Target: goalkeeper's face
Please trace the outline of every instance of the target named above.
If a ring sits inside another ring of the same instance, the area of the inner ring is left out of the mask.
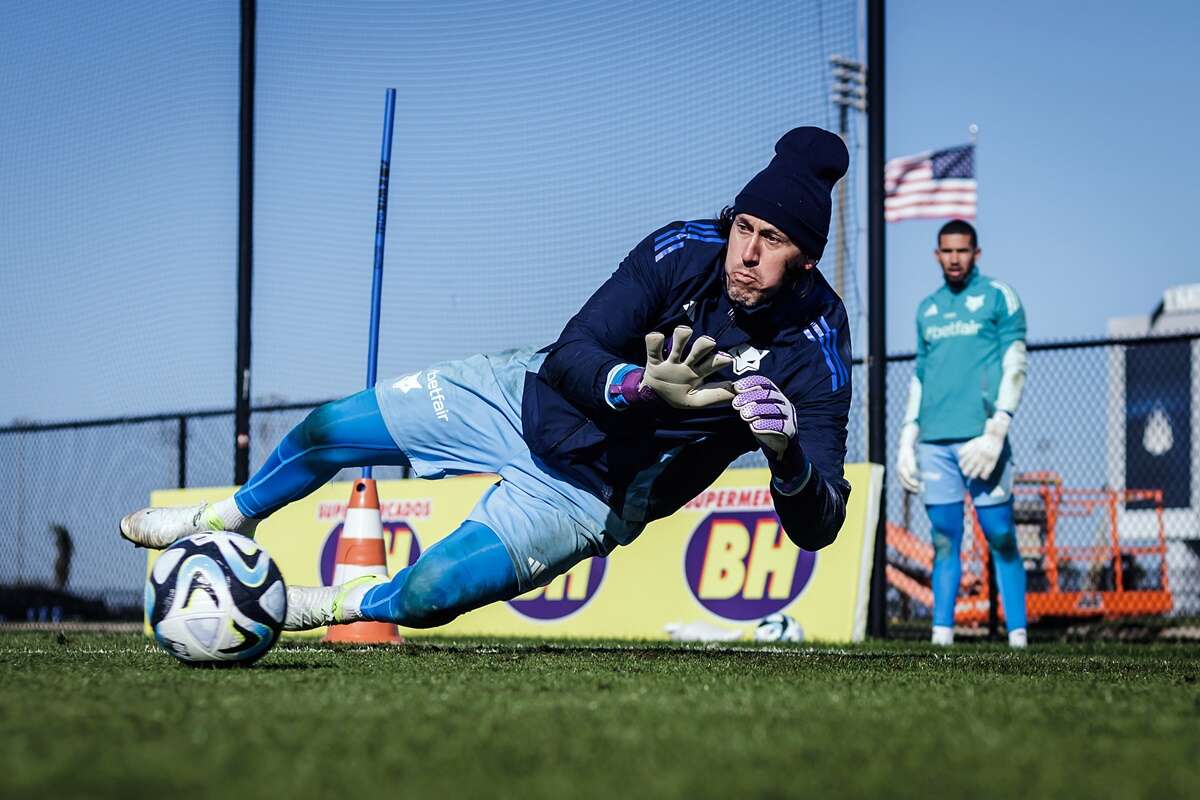
[[[945,280],[953,286],[963,285],[981,251],[972,240],[971,236],[967,234],[945,234],[940,237],[938,247],[935,251],[935,255],[942,269]]]
[[[754,306],[772,297],[786,283],[789,271],[813,268],[815,262],[805,259],[800,249],[779,229],[761,219],[742,213],[735,217],[730,233],[725,260],[726,285],[729,298],[742,306]]]

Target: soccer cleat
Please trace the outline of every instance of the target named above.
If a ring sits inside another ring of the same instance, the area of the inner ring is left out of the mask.
[[[1027,629],[1021,628],[1009,631],[1008,637],[1009,647],[1016,649],[1023,649],[1027,648]]]
[[[321,587],[289,586],[287,590],[288,603],[284,631],[303,631],[331,625],[356,622],[362,620],[361,603],[368,590],[376,585],[389,581],[384,575],[364,575],[340,585]]]
[[[125,516],[120,523],[120,535],[137,546],[154,549],[163,549],[184,537],[210,530],[224,530],[219,519],[206,519],[207,503],[202,503],[196,506],[145,508]],[[213,528],[211,522],[215,522],[219,525]]]
[[[932,644],[940,646],[949,646],[953,644],[954,638],[953,628],[946,626],[938,626],[934,625],[932,629],[932,635],[931,640]]]
[[[199,533],[214,531],[226,531],[252,537],[260,520],[245,516],[238,507],[233,496],[211,504],[202,503],[196,506],[149,508],[142,509],[123,518],[120,524],[121,535],[137,546],[158,549],[167,547],[179,539]]]

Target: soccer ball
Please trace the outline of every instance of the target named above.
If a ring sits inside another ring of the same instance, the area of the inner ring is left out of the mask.
[[[278,639],[286,613],[286,587],[279,570],[267,552],[248,537],[228,532],[196,534],[178,541],[162,552],[154,564],[144,590],[146,617],[161,648],[188,664],[224,665],[249,664],[263,655]]]
[[[773,613],[760,620],[755,629],[754,634],[755,641],[766,642],[798,642],[804,640],[804,632],[802,626],[791,616],[781,613]]]

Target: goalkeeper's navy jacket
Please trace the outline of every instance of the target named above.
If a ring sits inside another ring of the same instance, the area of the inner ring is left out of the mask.
[[[795,405],[797,434],[792,446],[799,445],[813,466],[812,476],[801,491],[787,496],[771,486],[775,509],[788,536],[799,546],[812,551],[833,542],[843,522],[850,488],[843,475],[849,406],[851,402],[850,343],[845,310],[839,297],[814,267],[751,310],[734,304],[726,295],[724,272],[725,243],[714,220],[672,223],[644,239],[566,325],[558,340],[541,351],[547,354],[537,373],[527,373],[522,412],[523,434],[533,454],[601,497],[620,519],[636,527],[674,512],[709,486],[737,457],[760,447],[747,425],[730,406],[675,410],[659,400],[615,411],[606,400],[609,372],[620,363],[645,364],[645,334],[657,330],[668,336],[679,325],[715,339],[718,349],[735,357],[735,363],[706,380],[734,380],[757,373],[771,379]]]

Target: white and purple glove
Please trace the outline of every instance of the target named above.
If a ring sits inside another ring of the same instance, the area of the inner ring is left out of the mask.
[[[750,426],[751,431],[766,453],[770,462],[776,488],[784,494],[794,494],[804,487],[811,473],[811,465],[796,441],[795,407],[770,379],[761,375],[753,375],[734,382],[733,387],[736,394],[732,405]]]

